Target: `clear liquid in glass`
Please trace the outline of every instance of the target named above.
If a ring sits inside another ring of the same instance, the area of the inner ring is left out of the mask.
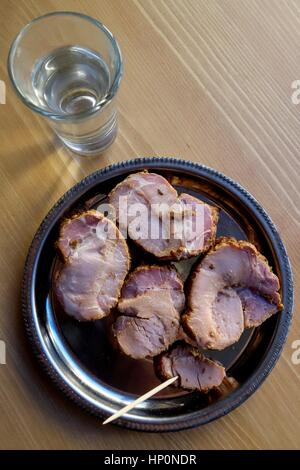
[[[32,85],[40,106],[47,111],[63,118],[73,116],[68,122],[57,119],[57,124],[53,126],[64,143],[70,147],[76,152],[91,153],[102,151],[109,146],[116,136],[117,128],[116,112],[111,103],[106,104],[104,108],[96,113],[85,117],[75,116],[81,113],[87,112],[95,107],[105,99],[111,87],[111,80],[109,68],[101,56],[89,49],[77,46],[68,46],[55,50],[50,54],[38,61],[32,73]]]

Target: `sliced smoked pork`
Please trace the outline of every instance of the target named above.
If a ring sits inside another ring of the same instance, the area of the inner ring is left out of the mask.
[[[144,171],[130,175],[113,189],[109,196],[109,202],[114,207],[120,230],[127,235],[146,251],[162,259],[178,260],[197,255],[204,252],[211,246],[215,239],[218,216],[218,209],[207,204],[188,194],[178,194],[165,178],[157,174]]]
[[[115,341],[122,352],[131,357],[137,359],[152,357],[167,349],[177,339],[180,323],[180,312],[184,309],[185,301],[183,289],[183,284],[175,268],[171,266],[141,266],[134,270],[129,276],[122,289],[121,297],[118,306],[119,315],[113,326],[113,334]]]
[[[116,306],[124,280],[130,267],[130,259],[126,241],[116,226],[99,212],[91,210],[75,216],[64,221],[61,227],[59,239],[57,243],[57,247],[64,261],[55,276],[54,292],[65,312],[80,321],[97,320],[109,314],[112,308]]]
[[[232,238],[220,238],[215,247],[209,251],[191,274],[188,298],[188,309],[183,318],[183,325],[187,333],[203,348],[220,350],[238,341],[245,327],[258,326],[270,316],[282,308],[280,295],[278,291],[280,286],[278,278],[272,271],[265,257],[258,252],[254,245],[245,241],[238,241]]]
[[[173,345],[169,350],[162,353],[158,356],[154,358],[154,367],[157,375],[162,381],[178,376],[178,380],[173,385],[188,390],[197,390],[203,392],[207,392],[212,389],[220,386],[226,374],[225,369],[221,364],[206,357],[197,349],[187,344],[179,342]]]

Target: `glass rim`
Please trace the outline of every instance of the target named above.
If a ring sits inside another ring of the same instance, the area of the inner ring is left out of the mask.
[[[8,74],[11,82],[17,94],[26,106],[45,117],[62,120],[80,119],[92,115],[111,102],[119,87],[123,72],[123,64],[121,51],[117,41],[112,33],[104,24],[92,17],[78,12],[66,11],[55,11],[35,18],[25,25],[19,32],[14,39],[10,47],[8,55],[7,64]],[[37,105],[27,98],[18,85],[17,85],[14,74],[13,59],[18,46],[27,31],[30,30],[33,25],[41,20],[53,16],[64,16],[77,17],[87,21],[94,25],[106,34],[112,45],[117,58],[117,67],[114,79],[108,91],[95,107],[89,109],[78,113],[66,114],[62,114],[48,111]]]

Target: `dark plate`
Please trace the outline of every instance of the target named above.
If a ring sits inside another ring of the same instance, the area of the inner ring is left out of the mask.
[[[218,226],[218,235],[228,235],[251,241],[266,256],[280,280],[284,310],[271,318],[258,328],[246,331],[235,345],[223,351],[210,354],[226,366],[227,374],[235,380],[220,389],[205,396],[197,392],[188,393],[169,388],[156,397],[145,402],[116,422],[121,425],[134,429],[152,431],[167,431],[184,429],[203,424],[224,415],[244,402],[260,385],[270,372],[279,356],[286,338],[292,315],[293,299],[292,273],[286,251],[273,223],[258,203],[246,190],[225,176],[209,168],[182,160],[163,158],[147,158],[122,162],[98,171],[84,179],[67,192],[52,209],[44,220],[34,238],[27,258],[22,289],[23,309],[27,331],[37,356],[55,383],[77,403],[98,416],[105,417],[115,412],[134,398],[158,384],[150,361],[131,360],[114,351],[107,340],[105,330],[106,320],[81,324],[62,314],[51,299],[51,280],[57,259],[54,244],[58,236],[59,225],[62,218],[82,208],[95,207],[105,200],[110,190],[130,173],[148,168],[166,177],[179,192],[187,192],[220,207],[220,220]],[[185,278],[196,258],[175,264]],[[138,249],[133,249],[134,264],[150,259]]]

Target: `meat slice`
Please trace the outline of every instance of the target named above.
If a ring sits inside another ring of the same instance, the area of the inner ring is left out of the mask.
[[[272,271],[265,257],[258,252],[254,245],[245,241],[238,241],[232,238],[220,238],[215,247],[210,250],[191,275],[188,299],[188,309],[183,318],[183,325],[187,333],[203,348],[220,350],[238,341],[245,327],[258,326],[270,316],[282,308],[280,295],[278,291],[280,286],[278,278]]]
[[[116,226],[99,212],[91,210],[68,219],[62,224],[57,247],[64,261],[60,269],[56,273],[54,285],[54,293],[66,313],[80,321],[97,320],[109,314],[111,310],[117,303],[123,283],[130,266],[130,258],[126,241]]]
[[[218,216],[218,209],[209,205],[190,195],[182,193],[179,197],[177,192],[166,179],[157,174],[144,171],[130,175],[113,189],[109,196],[109,201],[116,211],[116,216],[120,229],[124,235],[126,234],[145,250],[161,259],[179,260],[203,253],[211,246],[215,239]]]
[[[197,349],[184,343],[175,343],[169,350],[162,353],[154,359],[154,366],[156,374],[162,380],[166,380],[178,375],[178,379],[174,385],[181,388],[189,390],[198,390],[205,393],[214,388],[220,386],[226,375],[225,369],[221,364],[206,357]]]
[[[113,333],[115,341],[121,351],[132,358],[139,359],[155,356],[170,346],[177,337],[180,324],[180,312],[184,309],[185,301],[183,289],[183,284],[175,268],[171,266],[154,266],[141,266],[131,273],[122,289],[121,298],[118,304],[119,316],[113,326]]]

